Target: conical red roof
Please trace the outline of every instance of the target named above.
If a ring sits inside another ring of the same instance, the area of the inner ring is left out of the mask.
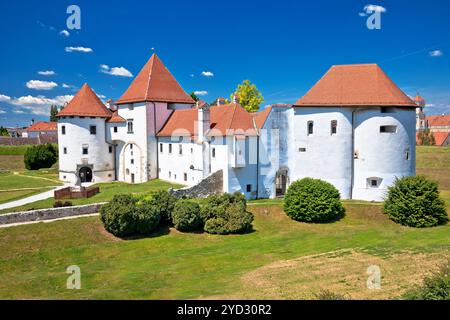
[[[104,117],[108,118],[111,117],[111,113],[106,107],[86,82],[74,97],[57,115],[58,117],[63,116],[83,116],[100,117]]]
[[[415,103],[397,87],[397,86],[382,70],[377,64],[362,64],[360,65],[350,65],[332,66],[322,78],[300,99],[293,105],[298,106],[393,106],[416,107]]]
[[[126,91],[116,103],[121,104],[148,101],[178,103],[186,103],[195,104],[194,100],[185,92],[156,54],[153,54],[149,60],[136,77]]]

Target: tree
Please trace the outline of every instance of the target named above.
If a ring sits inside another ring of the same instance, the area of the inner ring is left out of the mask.
[[[193,100],[197,102],[198,101],[200,100],[196,94],[194,93],[196,92],[192,92],[190,95]]]
[[[7,129],[2,126],[0,128],[0,136],[9,136]]]
[[[41,145],[35,145],[27,148],[25,153],[24,158],[25,167],[29,170],[38,170],[42,168],[49,168],[53,166],[56,162],[58,157],[57,150],[55,146],[51,144],[45,144]]]
[[[49,121],[52,122],[57,122],[58,120],[56,116],[58,114],[59,110],[59,109],[56,105],[52,105],[50,108],[50,116]]]
[[[231,96],[232,101],[235,94],[239,98],[239,102],[247,111],[252,112],[258,112],[260,105],[264,100],[263,96],[257,88],[255,84],[251,84],[249,80],[245,80],[240,84],[238,85],[236,90]]]
[[[419,141],[419,145],[431,146],[436,144],[435,141],[435,139],[433,133],[428,128],[419,132],[418,137]]]

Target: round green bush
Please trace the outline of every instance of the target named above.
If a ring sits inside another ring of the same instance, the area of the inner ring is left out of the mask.
[[[176,204],[173,210],[172,215],[172,220],[173,224],[177,230],[186,232],[193,231],[201,229],[203,222],[201,218],[200,211],[200,206],[195,202],[188,200],[179,200]]]
[[[172,220],[172,213],[175,206],[178,200],[178,199],[171,194],[167,191],[159,191],[157,192],[152,194],[150,199],[149,201],[156,207],[159,212],[161,216],[161,220],[165,222],[171,222]]]
[[[332,184],[318,179],[306,178],[292,183],[289,187],[284,199],[284,210],[288,216],[297,221],[310,222],[318,222],[320,223],[334,221],[342,218],[345,214],[345,210],[340,200],[340,196],[339,192]]]
[[[439,197],[438,184],[429,180],[422,176],[412,176],[410,177],[405,177],[396,180],[394,184],[388,189],[388,193],[384,203],[384,211],[389,217],[393,221],[402,225],[419,228],[426,227],[430,227],[445,224],[448,220],[444,201]]]
[[[144,200],[138,203],[138,199],[131,195],[123,194],[121,195],[115,195],[111,201],[101,207],[100,212],[101,219],[104,225],[105,229],[114,235],[119,237],[123,237],[148,234],[155,230],[159,223],[160,219],[159,210],[150,203]]]
[[[405,293],[401,298],[408,300],[450,300],[450,260],[447,263],[441,266],[440,270],[437,271],[428,276],[423,280],[423,284]]]
[[[24,156],[24,162],[26,169],[31,170],[38,170],[42,168],[50,168],[56,163],[58,155],[57,150],[55,146],[51,144],[45,144],[41,145],[37,145],[29,147],[27,149]]]
[[[245,196],[238,192],[233,194],[214,195],[207,198],[206,202],[201,211],[202,218],[205,225],[204,230],[211,234],[222,234],[243,233],[252,229],[253,215],[246,210],[246,201]]]

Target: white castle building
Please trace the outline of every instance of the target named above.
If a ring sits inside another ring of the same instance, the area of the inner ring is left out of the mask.
[[[415,174],[415,154],[416,104],[401,91],[376,64],[334,66],[301,98],[293,105],[273,105],[257,113],[248,113],[236,100],[229,104],[209,107],[206,103],[196,103],[181,87],[157,56],[153,55],[118,101],[106,107],[86,83],[69,104],[60,111],[58,125],[60,179],[71,183],[118,181],[141,183],[157,178],[175,183],[193,186],[217,171],[223,171],[223,192],[241,192],[249,198],[272,198],[283,195],[290,183],[305,177],[319,178],[331,183],[339,189],[342,198],[380,201],[395,178]]]

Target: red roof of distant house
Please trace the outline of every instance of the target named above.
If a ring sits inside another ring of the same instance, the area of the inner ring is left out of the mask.
[[[440,115],[436,116],[430,116],[426,117],[426,121],[428,125],[428,127],[433,127],[440,126],[438,127],[449,126],[450,128],[450,115]]]
[[[111,117],[111,112],[103,103],[89,86],[87,83],[85,83],[69,104],[62,109],[57,115],[58,117],[65,116],[82,116],[103,117],[107,118]]]
[[[25,130],[25,131],[30,132],[50,131],[57,131],[57,122],[38,122],[36,123],[35,123],[26,129]]]
[[[184,103],[193,104],[196,102],[183,89],[155,53],[152,56],[133,81],[129,87],[116,103],[121,104],[149,101],[175,103]]]
[[[109,123],[119,123],[126,122],[126,120],[118,114],[118,112],[117,110],[112,113],[112,117],[106,121]]]
[[[411,107],[417,107],[417,105],[397,87],[393,81],[386,75],[378,65],[374,64],[362,64],[358,65],[348,65],[332,66],[322,78],[301,98],[293,106],[388,106]]]
[[[207,135],[212,136],[243,135],[252,136],[256,135],[253,120],[253,116],[238,104],[232,103],[232,104],[210,107],[210,130]],[[178,109],[180,110],[175,110],[163,128],[158,134],[158,136],[195,136],[197,131],[196,126],[196,122],[198,118],[198,109]]]
[[[432,133],[434,137],[436,146],[442,146],[446,140],[448,136],[449,138],[450,132],[432,132]]]

